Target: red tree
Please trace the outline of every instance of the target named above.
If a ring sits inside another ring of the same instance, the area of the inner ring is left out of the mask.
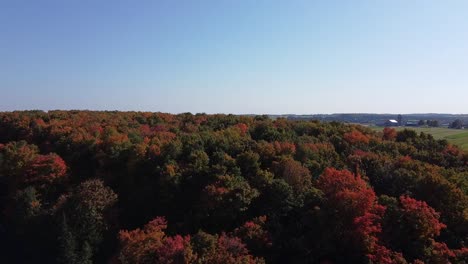
[[[52,153],[47,155],[38,155],[32,162],[28,168],[26,172],[26,182],[45,182],[50,183],[55,181],[63,177],[66,173],[67,167],[63,159],[56,154]]]
[[[381,231],[381,218],[386,208],[377,203],[375,194],[373,190],[367,186],[366,182],[359,177],[346,170],[338,170],[331,168],[327,168],[317,182],[318,187],[323,191],[327,200],[326,205],[331,211],[332,217],[331,221],[337,221],[332,225],[337,225],[343,228],[337,231],[336,236],[341,237],[342,242],[348,243],[357,247],[354,249],[363,254],[367,255],[369,259],[380,263],[394,263],[400,256],[399,254],[391,251],[380,244],[377,236]]]

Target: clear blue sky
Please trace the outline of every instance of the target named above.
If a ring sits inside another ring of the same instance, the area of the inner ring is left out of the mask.
[[[70,0],[0,0],[0,110],[44,109],[138,110],[142,111],[228,113],[295,113],[299,114],[349,112],[402,113],[442,112],[447,113],[468,113],[468,1],[421,1],[363,1],[227,0],[168,1]]]

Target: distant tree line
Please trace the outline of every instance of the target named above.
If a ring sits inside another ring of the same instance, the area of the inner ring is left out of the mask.
[[[458,119],[455,120],[455,121],[451,123],[449,127],[452,128],[456,129],[460,129],[464,127],[463,122],[462,120]]]
[[[420,120],[418,123],[419,126],[423,126],[426,125],[430,127],[439,127],[439,121],[437,120]]]

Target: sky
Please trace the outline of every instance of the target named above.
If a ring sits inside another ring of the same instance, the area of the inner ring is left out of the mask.
[[[35,109],[47,110],[64,109],[155,111],[175,113],[291,114],[365,113],[468,113],[468,1],[390,0],[375,1],[251,0],[133,0],[0,0],[0,111]]]

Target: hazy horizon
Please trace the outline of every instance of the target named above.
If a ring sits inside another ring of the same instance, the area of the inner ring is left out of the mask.
[[[0,5],[0,28],[2,44],[0,51],[0,87],[2,96],[0,111],[31,109],[83,109],[131,111],[253,114],[411,113],[467,113],[466,100],[468,96],[468,2],[464,1],[355,1],[348,3],[337,1],[163,1],[68,1],[47,0],[43,1],[6,1]]]
[[[17,109],[15,110],[0,110],[0,112],[17,112],[40,111],[48,112],[51,111],[79,111],[102,112],[135,112],[166,113],[175,115],[189,113],[194,115],[199,114],[203,114],[214,115],[218,114],[225,115],[265,115],[282,116],[295,115],[299,116],[318,115],[397,115],[403,115],[401,116],[410,115],[452,115],[456,116],[460,115],[463,116],[468,115],[468,113],[445,113],[441,112],[439,113],[435,112],[429,113],[430,112],[424,113],[425,112],[417,113],[390,113],[382,112],[384,113],[372,112],[347,112],[325,113],[242,113],[220,112],[189,112],[191,111],[183,112],[170,112],[162,111],[154,110],[156,111],[134,110],[129,110],[107,109]]]

